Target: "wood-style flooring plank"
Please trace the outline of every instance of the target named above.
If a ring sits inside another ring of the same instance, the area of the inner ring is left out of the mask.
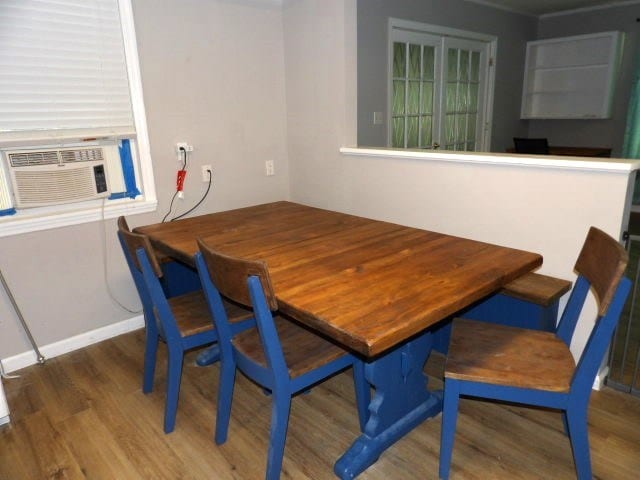
[[[219,365],[203,368],[195,365],[196,351],[186,355],[176,430],[167,436],[162,432],[166,373],[166,349],[161,344],[154,391],[146,396],[141,392],[143,331],[135,331],[22,370],[20,378],[3,381],[11,411],[12,423],[0,428],[0,480],[79,479],[174,480],[178,479],[261,480],[265,474],[272,400],[260,388],[238,373],[228,440],[218,447],[213,440]],[[526,408],[515,405],[462,399],[452,466],[451,480],[524,479],[576,479],[570,448],[558,411]],[[352,374],[347,371],[293,399],[282,476],[283,480],[334,480],[333,464],[359,434]],[[593,392],[589,420],[594,478],[604,480],[624,480],[636,478],[640,468],[640,399],[606,388],[600,392]],[[440,416],[422,424],[385,452],[378,461],[358,478],[364,480],[437,479],[440,432]],[[442,356],[434,355],[425,368],[430,378],[429,388],[442,388]]]

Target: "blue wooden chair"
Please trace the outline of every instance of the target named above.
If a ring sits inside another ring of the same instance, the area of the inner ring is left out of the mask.
[[[370,398],[370,388],[364,377],[364,365],[358,358],[289,319],[271,313],[279,309],[265,262],[240,259],[226,256],[212,250],[199,240],[200,253],[196,254],[196,263],[204,290],[209,303],[220,339],[221,371],[215,437],[216,444],[221,444],[226,441],[230,419],[236,368],[264,388],[272,392],[272,413],[270,439],[266,475],[266,480],[272,480],[280,478],[292,396],[348,367],[353,366],[358,410],[361,431],[366,423]],[[235,335],[229,327],[221,300],[221,294],[245,306],[253,308],[258,327]]]
[[[165,434],[174,431],[180,389],[184,352],[190,349],[208,345],[219,340],[202,289],[168,298],[160,282],[163,275],[147,236],[134,233],[129,230],[122,216],[118,221],[119,229],[118,234],[143,306],[146,328],[143,393],[152,392],[159,339],[166,342],[168,353],[167,386],[164,426]],[[248,328],[252,323],[252,312],[226,302],[223,307],[228,311],[229,317],[237,329]]]
[[[555,332],[538,331],[462,319],[454,320],[452,336],[444,373],[445,379],[440,458],[440,477],[445,480],[449,477],[460,395],[478,397],[558,409],[562,412],[566,431],[570,438],[578,479],[592,479],[587,419],[589,399],[594,380],[610,341],[631,287],[631,281],[623,276],[628,260],[628,254],[620,244],[602,231],[591,227],[575,266],[578,277],[568,302]],[[591,288],[598,303],[598,315],[585,348],[576,365],[569,346],[587,295]]]

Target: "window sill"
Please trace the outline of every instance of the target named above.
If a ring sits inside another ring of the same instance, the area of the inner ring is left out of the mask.
[[[0,217],[0,237],[4,237],[26,233],[80,224],[100,220],[117,217],[121,215],[129,215],[156,211],[157,205],[157,200],[133,199],[127,199],[110,200],[106,201],[98,200],[72,204],[20,210],[14,215]]]

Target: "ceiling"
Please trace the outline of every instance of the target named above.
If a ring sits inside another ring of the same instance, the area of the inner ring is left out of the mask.
[[[518,0],[470,0],[476,2],[501,8],[512,11],[534,15],[539,15],[552,13],[569,10],[618,4],[627,4],[632,2],[617,0]]]

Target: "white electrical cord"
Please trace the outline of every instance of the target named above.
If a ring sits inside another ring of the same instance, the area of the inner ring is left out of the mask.
[[[107,243],[107,234],[105,214],[106,199],[103,198],[102,203],[102,234],[101,239],[103,254],[103,277],[109,297],[121,308],[129,313],[135,314],[139,314],[143,312],[143,308],[137,309],[137,310],[126,306],[117,299],[111,288],[108,277],[108,266]]]

